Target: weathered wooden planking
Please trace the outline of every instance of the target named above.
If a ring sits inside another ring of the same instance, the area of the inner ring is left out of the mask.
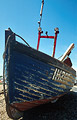
[[[41,52],[34,49],[21,44],[22,43],[15,42],[14,50],[15,50],[21,53],[26,54],[34,58],[44,62],[51,65],[53,64],[55,66],[59,68],[67,71],[70,72],[75,76],[76,74],[76,72],[71,68],[63,63],[52,57],[46,54]]]
[[[7,41],[5,53],[5,74],[8,87],[8,91],[9,101],[10,104],[18,103],[29,102],[38,101],[45,100],[44,104],[47,100],[49,101],[54,99],[64,94],[70,90],[74,83],[75,76],[75,72],[74,70],[58,60],[47,55],[32,48],[26,46],[14,40],[14,37],[11,38]],[[30,108],[34,106],[36,106],[34,103]],[[24,110],[26,110],[28,108],[25,106]],[[29,104],[28,109],[30,105],[31,104]],[[27,103],[25,103],[26,106]]]

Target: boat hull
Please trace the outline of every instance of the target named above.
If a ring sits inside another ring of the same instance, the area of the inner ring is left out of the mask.
[[[21,111],[27,110],[36,106],[41,105],[39,104],[44,104],[48,102],[52,101],[58,98],[66,93],[71,89],[73,85],[75,80],[75,76],[76,72],[65,64],[59,61],[58,60],[47,55],[32,48],[26,46],[14,40],[11,39],[13,38],[10,38],[7,43],[6,50],[5,49],[4,67],[4,72],[5,80],[7,84],[7,95],[9,99],[8,100],[9,104]]]

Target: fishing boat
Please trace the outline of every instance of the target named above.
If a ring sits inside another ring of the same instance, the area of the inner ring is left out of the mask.
[[[58,59],[57,59],[53,56],[55,56],[55,52],[57,36],[59,32],[59,28],[55,28],[55,35],[53,36],[48,36],[47,31],[45,36],[42,35],[43,33],[40,26],[41,22],[44,0],[42,0],[42,5],[40,15],[40,19],[38,31],[38,38],[37,49],[32,48],[22,37],[16,34],[9,28],[7,29],[9,30],[5,30],[5,49],[3,57],[4,59],[3,76],[4,86],[4,90],[6,103],[6,107],[8,115],[12,118],[15,118],[20,116],[20,112],[27,110],[45,103],[52,102],[52,103],[57,101],[59,97],[63,96],[65,94],[70,91],[74,84],[76,73],[76,72],[72,67],[72,63],[69,57],[68,57],[70,53],[74,46],[74,44],[71,44],[70,47],[69,47],[59,61]],[[54,40],[53,51],[52,56],[50,56],[38,50],[39,49],[40,39],[43,38],[49,38]],[[16,40],[16,36],[20,37],[26,44],[26,45],[23,44],[17,41]],[[7,85],[7,90],[6,92],[5,86],[5,82]]]

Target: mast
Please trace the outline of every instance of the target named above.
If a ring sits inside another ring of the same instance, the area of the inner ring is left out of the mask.
[[[40,13],[40,21],[38,21],[39,27],[41,26],[42,14],[43,12],[44,0],[42,0],[42,3]]]
[[[42,15],[43,11],[44,4],[44,0],[42,0],[42,3],[40,13],[40,21],[38,21],[39,26],[38,31],[38,37],[37,50],[39,49],[40,39],[41,38],[47,38],[54,39],[53,52],[52,57],[56,56],[55,55],[56,44],[57,38],[57,34],[59,33],[59,29],[57,28],[53,29],[55,30],[55,35],[53,36],[48,36],[48,32],[47,31],[45,32],[46,36],[43,36],[41,35],[43,32],[40,26],[41,26]]]

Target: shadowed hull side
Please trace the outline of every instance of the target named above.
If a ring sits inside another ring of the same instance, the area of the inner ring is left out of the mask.
[[[9,40],[6,48],[5,55],[5,79],[7,82],[9,101],[9,103],[18,109],[22,111],[26,110],[39,105],[56,99],[68,92],[72,87],[74,83],[75,75],[75,71],[66,65],[59,61],[43,53],[37,51],[24,45],[12,40]]]

